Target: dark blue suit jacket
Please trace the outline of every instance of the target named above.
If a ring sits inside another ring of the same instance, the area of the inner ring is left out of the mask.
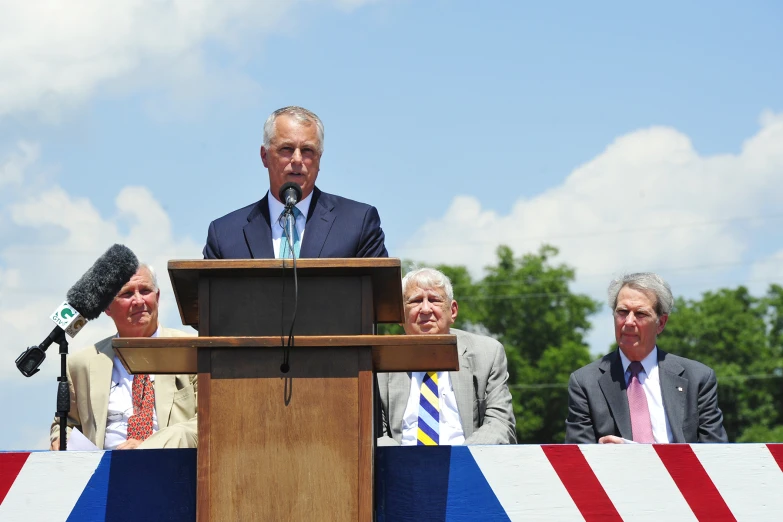
[[[314,187],[300,253],[301,258],[343,258],[366,257],[389,257],[383,241],[385,237],[380,225],[379,215],[375,207],[323,192]],[[212,222],[209,227],[207,241],[202,253],[205,259],[268,259],[276,257],[273,247],[267,194],[263,199],[256,203],[235,211]]]

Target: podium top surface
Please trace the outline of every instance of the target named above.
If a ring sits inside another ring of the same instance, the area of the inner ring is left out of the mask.
[[[372,349],[373,369],[377,372],[425,371],[455,371],[459,369],[456,335],[451,334],[425,335],[364,335],[342,336],[296,336],[294,349],[311,348],[328,350],[352,347],[367,347]],[[111,341],[114,349],[128,373],[179,374],[192,374],[198,372],[198,350],[203,348],[248,350],[257,349],[283,349],[280,336],[270,337],[186,337],[116,338]]]
[[[314,277],[369,276],[372,282],[375,311],[375,323],[402,323],[404,315],[403,311],[401,281],[401,264],[398,258],[302,258],[296,260],[298,277]],[[209,277],[281,277],[285,274],[291,274],[293,269],[293,259],[237,259],[235,260],[172,260],[168,262],[168,270],[183,324],[192,326],[197,328],[199,320],[199,279]]]

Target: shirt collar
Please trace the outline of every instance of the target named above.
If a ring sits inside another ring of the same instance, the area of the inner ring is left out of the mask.
[[[158,337],[159,335],[160,327],[159,323],[154,333],[150,336],[148,337]],[[120,338],[120,334],[116,332],[115,337],[116,338]]]
[[[268,191],[268,200],[270,220],[271,222],[275,222],[285,208],[285,205],[279,201]],[[302,214],[306,220],[308,216],[310,204],[313,193],[312,191],[308,196],[299,201],[296,206]]]
[[[654,368],[657,367],[658,362],[657,351],[657,344],[653,349],[641,362],[642,365],[647,376],[649,376]],[[623,367],[624,372],[628,373],[628,368],[631,362],[626,356],[622,350],[618,349]]]

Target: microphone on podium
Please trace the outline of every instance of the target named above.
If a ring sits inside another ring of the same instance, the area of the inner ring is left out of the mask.
[[[300,186],[294,182],[286,182],[280,189],[278,196],[280,201],[285,205],[286,209],[290,211],[300,200],[302,196],[302,191]]]

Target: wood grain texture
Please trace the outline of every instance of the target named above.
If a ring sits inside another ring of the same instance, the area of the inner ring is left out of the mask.
[[[374,431],[375,414],[374,409],[374,388],[375,380],[372,365],[372,356],[369,349],[359,350],[358,357],[359,372],[357,381],[358,393],[358,481],[357,485],[358,489],[358,520],[367,521],[372,521],[374,512],[374,458],[376,439]]]
[[[372,348],[373,369],[377,372],[418,371],[455,371],[459,370],[455,335],[400,335],[396,336],[356,335],[352,336],[295,336],[295,347],[324,349],[346,346],[368,346]],[[129,373],[197,373],[196,352],[199,347],[252,349],[256,348],[281,349],[281,338],[277,336],[259,337],[138,338],[117,338],[112,341],[112,345]]]
[[[290,357],[291,371],[287,374],[280,373],[281,353],[276,350],[215,349],[212,356],[213,376],[211,383],[211,489],[210,510],[211,520],[357,520],[359,515],[360,401],[359,396],[360,348],[324,350],[301,348]]]
[[[202,348],[200,353],[201,365],[204,372],[199,372],[198,417],[198,426],[199,444],[197,456],[197,522],[209,522],[211,510],[211,472],[211,446],[212,442],[211,431],[212,420],[211,411],[212,396],[211,387],[212,380],[209,365],[210,349]]]

